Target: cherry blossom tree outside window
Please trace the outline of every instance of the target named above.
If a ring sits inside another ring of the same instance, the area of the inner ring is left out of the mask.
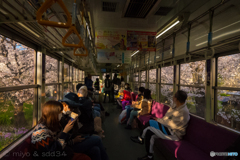
[[[156,69],[152,69],[150,70],[149,71],[149,82],[156,83]]]
[[[180,84],[189,85],[198,85],[205,86],[205,72],[206,74],[205,68],[205,64],[206,60],[202,61],[193,62],[185,64],[181,64],[180,69]]]
[[[70,70],[68,69],[70,69],[68,64],[64,63],[64,82],[69,82],[69,80],[70,74],[69,76]]]
[[[146,80],[146,71],[142,71],[141,74],[141,82],[145,82]]]
[[[215,120],[216,122],[226,126],[229,127],[233,128],[240,131],[240,91],[226,90],[221,90],[219,89],[216,96],[217,98],[215,106]],[[240,87],[240,53],[236,54],[227,56],[219,57],[217,61],[218,68],[217,73],[217,86],[221,87],[238,88]]]
[[[168,66],[170,67],[165,67],[161,68],[161,83],[173,84],[173,75],[174,77],[173,72],[173,66]]]
[[[49,83],[57,83],[58,81],[58,60],[55,59],[51,57],[46,55],[46,74],[45,78],[46,80],[46,84]]]
[[[180,65],[180,85],[191,85],[193,87],[183,87],[181,86],[180,89],[185,91],[188,95],[187,104],[187,106],[190,112],[204,118],[205,116],[205,106],[206,108],[205,99],[205,87],[204,89],[205,83],[205,73],[206,73],[205,69],[205,65],[206,61],[204,60],[202,61],[191,62],[189,63]],[[201,87],[199,88],[194,87],[195,86],[202,86],[202,89]]]
[[[25,133],[32,128],[33,120],[34,88],[27,89],[19,90],[16,91],[0,92],[0,151],[6,147]],[[19,43],[4,36],[0,35],[0,87],[6,87],[26,85],[30,85],[34,84],[34,58],[35,50],[32,49]]]
[[[167,84],[173,84],[173,66],[169,66],[167,67],[162,67],[161,70],[161,87],[160,102],[170,105],[172,105],[173,97],[173,85],[164,85]]]

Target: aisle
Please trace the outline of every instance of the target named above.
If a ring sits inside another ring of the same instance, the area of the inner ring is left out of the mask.
[[[104,128],[106,138],[102,140],[104,145],[107,149],[107,151],[110,160],[137,160],[137,158],[146,155],[145,146],[140,144],[134,143],[130,140],[130,136],[140,135],[139,134],[139,130],[133,129],[135,130],[128,130],[124,129],[125,125],[122,125],[118,123],[118,117],[121,111],[121,109],[117,109],[116,106],[108,103],[104,104],[103,104],[106,111],[110,113],[110,116],[106,118],[103,125],[103,130]],[[161,159],[159,160],[163,160],[165,159],[161,157]],[[154,157],[158,159],[160,158]]]

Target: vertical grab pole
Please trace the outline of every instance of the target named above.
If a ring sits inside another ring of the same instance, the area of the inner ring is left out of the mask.
[[[215,106],[211,106],[211,97],[212,99],[211,91],[212,89],[211,85],[212,87],[211,78],[212,80],[211,67],[212,67],[211,58],[210,58],[206,60],[206,73],[207,71],[206,78],[205,95],[206,99],[205,97],[206,103],[205,118],[207,122],[210,122],[215,118],[210,116],[212,115],[211,111],[212,113],[212,107],[214,107]],[[214,11],[212,9],[209,14],[210,22],[209,32],[208,37],[208,48],[209,50],[212,42],[212,27]]]

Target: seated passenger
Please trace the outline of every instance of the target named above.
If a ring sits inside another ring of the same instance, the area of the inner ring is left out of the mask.
[[[132,110],[136,110],[136,111],[140,110],[138,106],[140,105],[144,97],[144,94],[143,96],[145,88],[143,87],[139,87],[139,89],[137,99],[136,101],[133,101],[131,107],[128,107],[127,109],[127,113],[125,122],[122,123],[125,124],[126,124],[130,116],[130,114]]]
[[[81,115],[79,117],[79,122],[82,123],[83,127],[80,128],[80,132],[86,134],[93,134],[94,130],[94,120],[92,110],[92,101],[87,97],[88,93],[87,87],[86,86],[82,86],[79,90],[78,92],[79,102],[82,105],[79,108]]]
[[[94,130],[98,133],[99,137],[97,136],[93,136],[80,133],[80,129],[83,125],[82,124],[78,122],[78,118],[76,118],[76,122],[74,124],[73,129],[72,129],[68,132],[70,136],[70,141],[66,144],[72,148],[73,148],[74,152],[78,153],[82,153],[86,154],[93,159],[100,159],[103,155],[106,159],[107,157],[104,149],[101,151],[102,147],[101,140],[99,143],[99,138],[100,136],[100,141],[104,136],[102,135],[104,131],[101,128],[101,119],[95,119],[94,122],[96,124],[96,128],[94,124]],[[72,96],[67,97],[69,98],[64,97],[62,101],[61,101],[63,105],[63,113],[62,117],[60,121],[61,126],[65,127],[69,120],[71,120],[71,114],[73,110],[76,110],[76,106],[80,105],[76,99],[74,93],[68,93]],[[83,137],[84,137],[87,136],[86,139],[82,138]],[[100,152],[99,152],[95,150],[100,150]],[[88,148],[87,150],[85,149]]]
[[[123,99],[121,100],[122,102],[122,109],[125,110],[125,106],[127,105],[131,105],[132,99],[132,93],[131,95],[132,89],[131,91],[130,86],[127,82],[125,85],[125,88],[123,92]]]
[[[143,144],[145,137],[145,145],[147,153],[147,155],[142,158],[138,158],[138,160],[152,160],[153,158],[153,151],[154,139],[157,138],[167,139],[169,140],[178,141],[185,135],[187,126],[190,119],[189,112],[185,102],[186,102],[187,96],[186,92],[180,90],[175,93],[175,94],[173,98],[173,107],[170,108],[162,119],[156,118],[153,119],[155,120],[151,120],[146,124],[145,128],[142,133],[141,136],[131,137],[131,140],[137,143]]]
[[[68,133],[73,127],[74,124],[76,120],[72,121],[69,121],[64,128],[62,128],[59,122],[61,118],[62,114],[63,106],[60,102],[54,101],[48,101],[43,105],[42,110],[42,115],[31,136],[31,143],[34,149],[33,156],[34,159],[66,159],[75,159],[76,157],[80,158],[81,157],[84,158],[86,156],[76,156],[73,149],[65,145],[70,142],[69,140],[70,136]],[[48,157],[43,153],[48,153],[49,151],[52,156],[53,152],[55,156],[58,152],[59,157]],[[78,138],[72,141],[77,142],[82,140],[84,139]]]
[[[129,122],[126,128],[125,126],[125,129],[132,129],[131,125],[135,117],[140,116],[138,115],[143,115],[150,114],[151,110],[152,102],[151,91],[149,89],[145,89],[144,92],[144,99],[141,101],[142,102],[138,104],[137,102],[133,104],[136,104],[132,106],[134,106],[134,110],[131,111],[130,116]]]

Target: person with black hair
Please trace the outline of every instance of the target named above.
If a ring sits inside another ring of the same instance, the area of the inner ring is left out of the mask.
[[[110,79],[109,80],[110,76],[108,75],[106,75],[105,83],[104,94],[105,92],[104,99],[104,104],[106,101],[106,96],[108,93],[109,97],[109,101],[110,99],[110,97],[114,95],[111,95],[111,93],[112,83]]]
[[[145,139],[145,145],[147,153],[147,155],[141,158],[138,158],[138,160],[153,160],[153,151],[154,139],[159,138],[166,139],[174,141],[179,141],[186,133],[186,129],[188,125],[188,123],[190,119],[189,111],[186,104],[187,94],[185,91],[180,90],[175,93],[175,94],[173,98],[173,105],[167,112],[163,118],[152,118],[155,120],[151,120],[145,125],[145,129],[142,131],[141,136],[131,137],[132,142],[143,144],[144,142],[144,137]]]
[[[145,89],[144,92],[144,97],[140,103],[139,104],[135,104],[134,107],[135,109],[131,111],[130,115],[130,119],[128,125],[124,128],[127,129],[132,129],[131,125],[133,121],[136,116],[150,114],[151,110],[152,102],[151,91],[149,89]]]

